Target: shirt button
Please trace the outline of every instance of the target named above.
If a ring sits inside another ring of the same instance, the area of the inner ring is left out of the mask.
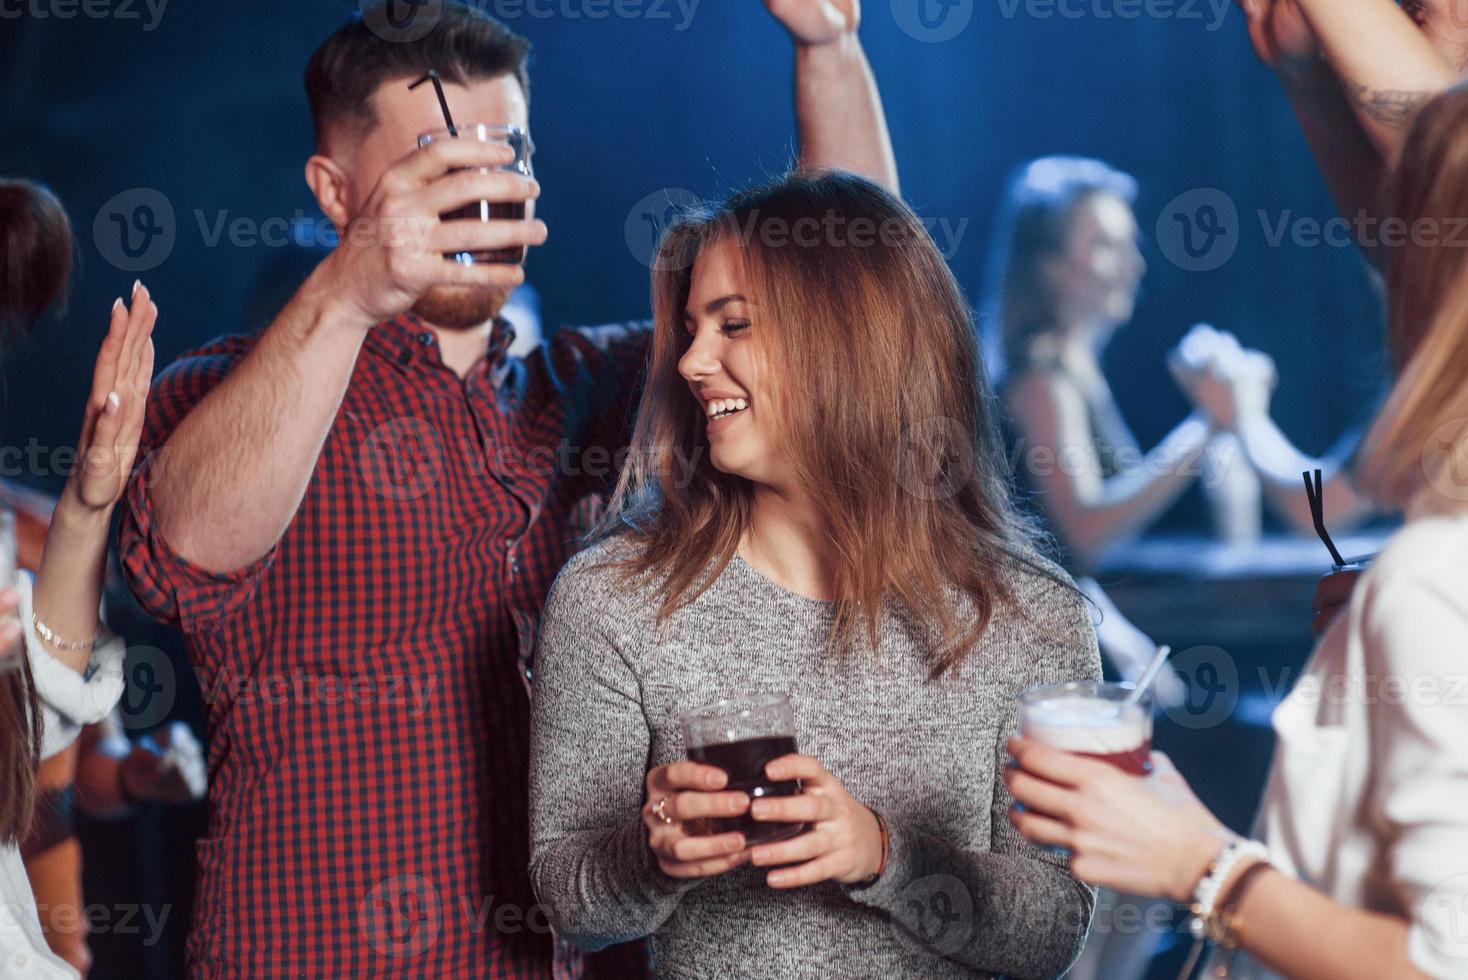
[[[434,342],[434,335],[429,331],[423,331],[418,334],[417,338],[420,343],[426,346],[431,346]]]

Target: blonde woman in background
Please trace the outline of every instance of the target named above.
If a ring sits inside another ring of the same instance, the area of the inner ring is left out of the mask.
[[[1419,238],[1388,253],[1389,340],[1400,378],[1368,438],[1363,484],[1377,501],[1405,509],[1407,521],[1359,582],[1348,607],[1331,622],[1298,683],[1273,716],[1280,743],[1257,827],[1257,843],[1233,837],[1195,797],[1161,754],[1153,756],[1160,778],[1148,781],[1019,739],[1010,743],[1018,767],[1009,773],[1009,787],[1028,812],[1013,814],[1015,826],[1031,840],[1072,849],[1071,869],[1084,881],[1195,903],[1209,932],[1242,955],[1223,954],[1219,976],[1354,980],[1468,978],[1468,714],[1460,690],[1468,664],[1468,448],[1468,250],[1428,245]],[[1459,83],[1423,108],[1405,142],[1389,211],[1412,225],[1447,223],[1468,212],[1468,86]]]

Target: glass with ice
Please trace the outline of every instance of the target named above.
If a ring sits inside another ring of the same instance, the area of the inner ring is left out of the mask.
[[[1025,738],[1050,747],[1099,759],[1131,774],[1145,776],[1151,772],[1150,756],[1152,733],[1153,705],[1150,690],[1134,698],[1135,686],[1131,684],[1094,681],[1076,681],[1030,688],[1020,695],[1020,732]]]

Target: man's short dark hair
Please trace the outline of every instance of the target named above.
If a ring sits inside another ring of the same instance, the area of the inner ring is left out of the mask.
[[[364,15],[356,15],[330,36],[313,54],[306,69],[305,86],[313,117],[317,147],[323,147],[328,130],[360,138],[378,123],[371,98],[383,84],[398,79],[415,79],[436,68],[444,82],[463,84],[513,74],[529,100],[528,61],[530,42],[479,9],[451,0],[443,0],[430,29],[420,37],[413,37],[418,31],[398,37],[378,28],[382,7],[368,9]]]

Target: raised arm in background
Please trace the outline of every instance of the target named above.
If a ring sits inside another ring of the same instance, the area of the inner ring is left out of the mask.
[[[802,170],[835,168],[853,171],[881,183],[895,194],[899,192],[898,174],[878,88],[857,35],[860,19],[860,0],[765,0],[767,6],[789,31],[795,43],[796,109],[800,142],[799,166]]]
[[[1341,214],[1353,222],[1363,214],[1369,222],[1353,228],[1367,256],[1378,260],[1375,220],[1381,219],[1381,191],[1388,166],[1395,160],[1412,114],[1422,102],[1457,79],[1468,43],[1468,32],[1438,27],[1441,11],[1408,12],[1390,0],[1240,0],[1256,55],[1278,75]]]
[[[112,511],[123,492],[136,457],[154,359],[151,335],[158,312],[146,288],[136,283],[128,303],[119,298],[112,309],[109,331],[98,355],[77,449],[77,463],[56,505],[32,593],[33,616],[48,628],[34,627],[50,655],[81,674],[93,655],[87,640],[96,635]]]

